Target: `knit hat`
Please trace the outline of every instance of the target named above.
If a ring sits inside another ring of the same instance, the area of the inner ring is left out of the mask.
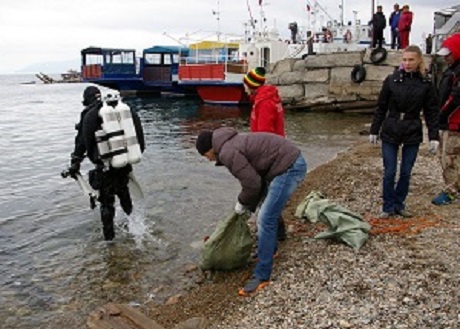
[[[266,70],[262,67],[256,67],[246,74],[244,78],[244,83],[249,87],[254,89],[264,85],[266,78],[265,79]]]
[[[212,131],[206,130],[200,132],[197,138],[196,143],[196,148],[200,155],[203,155],[212,149]]]
[[[95,100],[99,99],[101,95],[100,89],[94,86],[90,86],[86,88],[83,93],[83,102],[82,102],[84,106],[88,106],[92,104]]]
[[[442,56],[446,56],[447,55],[452,54],[453,56],[454,61],[460,60],[460,33],[455,33],[447,38],[442,44],[442,48],[441,49],[437,54]]]

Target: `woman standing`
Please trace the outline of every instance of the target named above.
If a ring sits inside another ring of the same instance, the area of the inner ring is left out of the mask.
[[[382,143],[382,151],[384,171],[383,184],[383,208],[379,218],[388,218],[396,214],[405,217],[413,217],[405,208],[405,201],[408,194],[411,172],[416,160],[420,144],[423,140],[421,113],[422,111],[427,126],[431,152],[436,152],[439,142],[438,120],[439,108],[434,87],[431,82],[426,76],[426,70],[421,51],[419,47],[412,45],[403,50],[401,67],[385,79],[380,94],[377,108],[375,112],[370,131],[370,142],[376,144],[379,132]],[[398,157],[398,151],[402,146],[401,160],[399,178],[395,185]]]

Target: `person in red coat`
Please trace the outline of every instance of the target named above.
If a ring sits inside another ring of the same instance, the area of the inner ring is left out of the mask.
[[[250,119],[250,132],[266,132],[273,133],[280,136],[285,137],[284,116],[284,111],[278,91],[277,87],[265,84],[266,80],[266,70],[262,67],[256,67],[247,73],[244,78],[244,84],[245,90],[249,97],[252,104]],[[286,239],[286,233],[285,224],[283,218],[280,216],[278,224],[277,240],[281,241]]]
[[[266,78],[265,79],[266,70],[262,67],[258,67],[248,72],[244,79],[244,84],[246,92],[249,96],[252,106],[250,120],[250,126],[251,132],[270,132],[285,137],[284,118],[284,111],[278,91],[278,89],[274,86],[265,84]]]
[[[402,11],[400,19],[398,25],[399,36],[400,46],[401,49],[405,49],[409,44],[409,36],[413,19],[413,13],[409,10],[409,6],[408,5],[404,5],[402,9]]]

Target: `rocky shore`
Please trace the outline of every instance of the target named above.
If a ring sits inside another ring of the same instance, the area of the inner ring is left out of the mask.
[[[252,267],[226,273],[204,273],[191,265],[184,274],[196,283],[188,292],[160,305],[145,304],[139,310],[166,328],[174,328],[176,324],[195,317],[206,319],[207,325],[201,324],[199,328],[249,328],[424,328],[455,329],[460,322],[460,272],[458,268],[460,253],[459,224],[460,202],[441,207],[432,205],[430,201],[439,191],[442,185],[441,171],[437,157],[430,155],[425,144],[421,149],[413,173],[407,206],[416,217],[409,219],[398,218],[383,220],[376,218],[381,208],[381,192],[382,162],[379,148],[365,143],[359,143],[329,162],[309,172],[303,184],[293,196],[283,214],[288,226],[288,239],[280,245],[280,256],[275,262],[271,285],[252,297],[247,298],[239,297],[237,292],[251,273]],[[330,240],[316,240],[312,237],[326,228],[318,224],[311,224],[294,217],[296,207],[310,191],[320,191],[329,199],[359,214],[372,225],[371,236],[358,252],[344,244]]]

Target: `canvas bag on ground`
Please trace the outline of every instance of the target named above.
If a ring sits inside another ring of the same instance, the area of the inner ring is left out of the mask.
[[[201,262],[200,267],[204,270],[232,270],[244,266],[248,263],[252,249],[253,241],[247,221],[250,216],[249,214],[239,215],[233,212],[230,216],[219,222],[215,230],[208,240],[204,244],[201,252]]]

